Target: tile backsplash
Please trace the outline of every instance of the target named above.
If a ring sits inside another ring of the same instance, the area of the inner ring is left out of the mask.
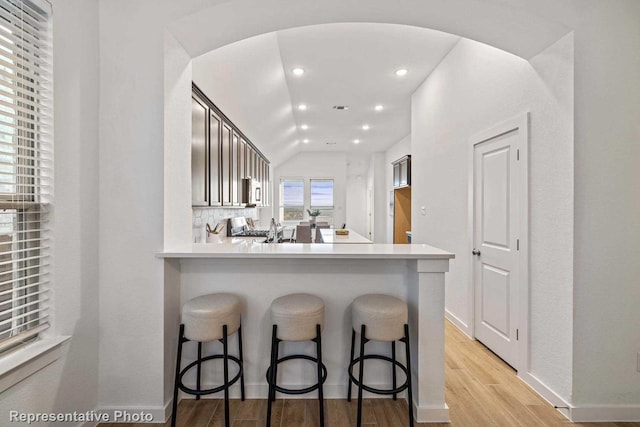
[[[201,239],[203,227],[208,223],[212,229],[220,222],[229,218],[242,216],[256,220],[258,220],[259,216],[256,208],[231,208],[209,207],[206,208],[192,207],[192,241],[197,241]],[[221,233],[226,234],[226,227]]]

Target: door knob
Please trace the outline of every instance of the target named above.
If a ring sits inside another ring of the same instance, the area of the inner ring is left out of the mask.
[[[478,250],[474,248],[472,251],[472,254],[478,256],[482,255],[480,254],[482,253]]]

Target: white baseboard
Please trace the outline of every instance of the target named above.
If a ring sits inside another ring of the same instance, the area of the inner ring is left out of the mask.
[[[571,405],[534,375],[530,373],[524,373],[518,372],[518,377],[526,384],[545,400],[552,405],[564,416],[568,419],[570,418]]]
[[[449,408],[445,403],[444,407],[418,407],[413,401],[413,406],[415,418],[415,421],[421,423],[450,423],[449,412]]]
[[[472,339],[473,339],[469,326],[464,322],[456,316],[449,311],[450,310],[445,309],[445,317],[468,337]]]
[[[608,405],[606,406],[578,406],[571,409],[571,422],[640,422],[640,405]]]

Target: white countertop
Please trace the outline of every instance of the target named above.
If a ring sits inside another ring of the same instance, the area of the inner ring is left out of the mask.
[[[322,243],[329,244],[370,244],[374,243],[370,240],[352,230],[349,230],[349,235],[335,235],[335,229],[320,229],[321,236],[323,241]]]
[[[289,243],[274,244],[258,243],[253,243],[248,239],[231,239],[223,239],[221,243],[194,243],[187,247],[159,252],[157,256],[161,258],[303,258],[312,259],[316,258],[335,259],[453,259],[455,254],[424,244],[338,244],[316,243],[309,244]]]

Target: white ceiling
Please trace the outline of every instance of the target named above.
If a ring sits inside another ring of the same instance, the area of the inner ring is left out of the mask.
[[[384,150],[410,132],[410,114],[411,94],[458,41],[459,37],[428,29],[392,24],[347,23],[307,26],[254,37],[214,50],[193,60],[193,80],[267,156],[276,165],[299,151],[315,151],[334,150],[366,153]],[[405,68],[410,71],[403,79],[395,76],[395,69]],[[291,71],[295,67],[304,67],[304,75],[295,77]],[[348,105],[347,111],[334,111],[333,105]],[[373,107],[378,104],[384,105],[384,111],[376,112]],[[305,112],[296,108],[301,102],[308,106]],[[368,131],[361,130],[364,123],[371,125]],[[310,128],[305,131],[299,127],[305,123]],[[360,139],[360,144],[354,144],[353,139]]]

